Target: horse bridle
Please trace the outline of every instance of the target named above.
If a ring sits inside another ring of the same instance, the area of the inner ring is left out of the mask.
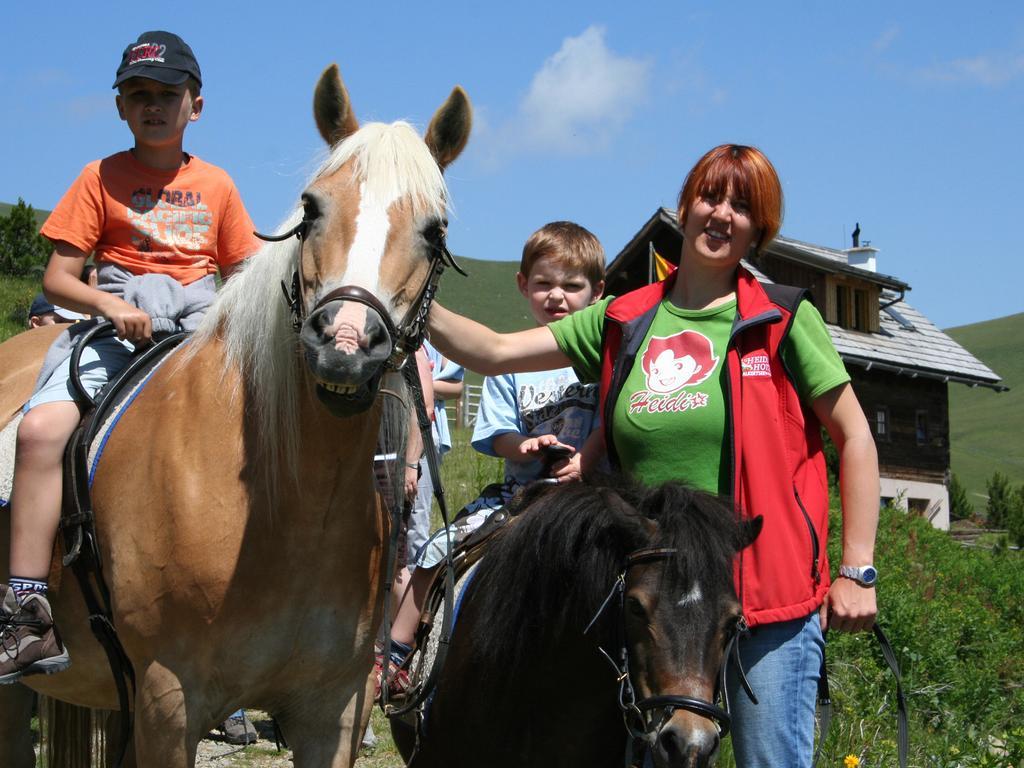
[[[320,298],[311,310],[307,310],[304,300],[306,286],[302,277],[301,260],[302,246],[297,250],[290,288],[283,280],[281,285],[285,301],[291,312],[293,329],[298,332],[307,317],[332,301],[354,301],[368,306],[380,316],[393,345],[386,366],[394,371],[400,369],[408,356],[421,346],[426,334],[427,318],[443,272],[449,265],[463,276],[467,276],[446,246],[445,221],[439,229],[439,239],[431,245],[430,268],[424,281],[401,321],[397,326],[380,300],[364,288],[354,285],[341,286]],[[254,231],[256,237],[269,242],[281,242],[293,236],[304,242],[313,221],[304,216],[292,229],[277,235],[265,235]]]
[[[658,731],[676,710],[685,710],[715,721],[722,738],[729,732],[731,721],[730,707],[726,682],[727,668],[730,661],[735,664],[743,688],[756,705],[757,700],[746,678],[739,655],[738,639],[749,631],[742,615],[733,626],[725,651],[719,675],[718,687],[724,705],[720,707],[711,701],[677,694],[656,695],[637,701],[636,692],[631,679],[624,617],[626,575],[631,567],[652,561],[671,559],[678,551],[674,548],[647,548],[638,550],[628,555],[625,567],[616,579],[609,593],[586,628],[584,634],[591,629],[615,597],[618,596],[619,662],[599,646],[599,650],[614,668],[619,688],[618,701],[626,728],[631,737],[652,745]],[[653,713],[659,711],[662,715],[655,721]]]

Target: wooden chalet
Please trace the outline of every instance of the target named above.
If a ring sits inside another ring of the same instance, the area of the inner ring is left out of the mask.
[[[950,338],[904,300],[910,285],[876,270],[877,249],[866,245],[837,250],[778,236],[754,263],[743,263],[762,280],[807,288],[825,320],[834,343],[851,376],[854,389],[874,431],[879,456],[882,501],[891,500],[911,512],[928,517],[937,528],[948,529],[950,463],[948,385],[952,383],[1005,391],[999,376]],[[609,263],[606,293],[619,295],[652,281],[656,273],[651,246],[665,260],[677,266],[683,240],[673,210],[663,208],[656,211],[624,249]]]

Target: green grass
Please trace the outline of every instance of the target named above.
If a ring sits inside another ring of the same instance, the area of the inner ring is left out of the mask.
[[[947,330],[948,334],[1002,377],[1004,384],[1010,387],[1010,392],[997,393],[987,388],[971,388],[956,384],[949,384],[951,460],[952,468],[967,489],[968,497],[979,513],[985,510],[986,481],[997,470],[1009,477],[1013,488],[1024,484],[1024,389],[1024,345],[1020,342],[1024,335],[1024,313]]]
[[[34,296],[42,290],[39,280],[34,278],[20,278],[0,274],[0,342],[26,329],[28,316],[28,311]]]

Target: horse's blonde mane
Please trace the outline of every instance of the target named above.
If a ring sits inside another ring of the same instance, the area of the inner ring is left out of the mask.
[[[298,414],[300,347],[281,289],[282,282],[289,286],[301,243],[296,237],[281,242],[267,243],[249,258],[224,285],[189,345],[188,357],[193,357],[214,338],[223,343],[225,372],[235,368],[248,399],[245,403],[256,423],[261,458],[273,476],[282,459],[293,475],[297,477]],[[336,146],[311,178],[310,182],[336,171],[352,159],[354,163],[354,179],[363,185],[363,194],[386,202],[408,197],[415,216],[444,216],[448,194],[441,171],[422,139],[408,123],[400,121],[391,124],[369,123]],[[302,208],[297,206],[278,230],[285,233],[297,225],[302,217]]]

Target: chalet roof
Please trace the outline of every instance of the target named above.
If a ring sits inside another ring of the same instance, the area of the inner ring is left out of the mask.
[[[925,377],[1006,391],[999,376],[950,337],[940,330],[925,316],[905,301],[905,293],[911,287],[897,278],[847,264],[845,252],[780,236],[765,249],[775,256],[831,273],[848,275],[880,285],[880,331],[874,333],[849,329],[830,324],[826,325],[837,350],[847,365],[856,365],[868,370],[877,369],[911,377]],[[667,227],[680,237],[674,210],[659,208],[608,266],[609,278],[641,255],[646,258],[648,243]],[[744,261],[744,265],[761,280],[773,282],[768,276]]]

